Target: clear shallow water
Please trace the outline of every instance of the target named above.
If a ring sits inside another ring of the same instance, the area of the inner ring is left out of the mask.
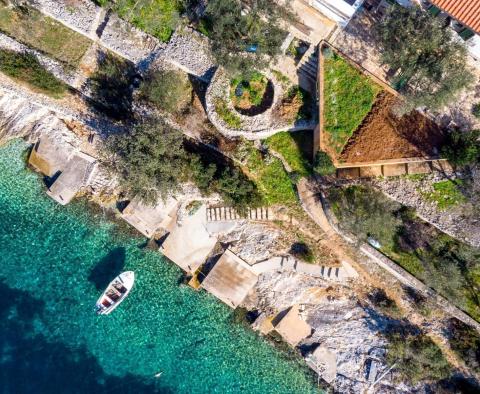
[[[145,239],[120,233],[116,224],[88,209],[85,203],[78,202],[66,207],[57,205],[45,195],[39,177],[24,168],[26,143],[15,141],[0,148],[0,393],[199,393],[315,393],[315,387],[305,368],[298,362],[290,360],[247,328],[231,323],[231,310],[209,295],[178,285],[181,271],[157,253],[140,249]],[[94,303],[109,280],[119,272],[128,269],[136,272],[135,286],[128,298],[109,316],[96,316],[93,312]],[[152,375],[163,370],[162,376],[157,379]]]

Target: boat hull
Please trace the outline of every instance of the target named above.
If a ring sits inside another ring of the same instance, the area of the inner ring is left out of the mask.
[[[127,271],[122,273],[112,280],[103,293],[97,301],[96,306],[96,310],[97,314],[103,315],[107,315],[113,311],[128,295],[132,288],[134,283],[135,276],[133,271]]]

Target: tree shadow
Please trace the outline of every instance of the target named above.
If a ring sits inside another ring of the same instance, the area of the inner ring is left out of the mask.
[[[104,290],[112,280],[115,277],[121,273],[124,267],[125,263],[125,248],[119,247],[112,250],[93,267],[88,277],[88,280],[93,283],[98,290]]]
[[[35,330],[38,324],[42,324],[43,314],[45,306],[43,301],[36,299],[28,292],[11,288],[0,279],[0,318],[2,322],[0,338],[0,380],[3,394],[58,393],[92,393],[99,394],[115,392],[126,393],[174,393],[173,389],[166,386],[152,376],[148,381],[139,376],[128,374],[121,377],[106,374],[95,357],[92,356],[84,346],[74,349],[58,342],[53,342]]]

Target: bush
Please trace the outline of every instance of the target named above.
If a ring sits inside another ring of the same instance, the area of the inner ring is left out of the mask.
[[[313,170],[317,174],[321,176],[324,176],[333,175],[336,173],[336,169],[333,163],[328,154],[322,151],[318,151],[315,157],[315,161]]]
[[[25,52],[23,53],[2,49],[0,51],[0,70],[7,75],[13,78],[26,83],[34,89],[55,98],[61,98],[69,87],[44,68],[33,54]]]
[[[474,130],[470,132],[463,132],[459,130],[455,130],[448,134],[445,144],[442,150],[442,156],[448,159],[450,163],[459,166],[463,166],[475,164],[480,162],[480,144],[479,140],[480,136],[480,130]]]
[[[480,118],[480,103],[477,103],[472,106],[472,111],[471,111],[473,115],[477,118]]]
[[[261,200],[254,183],[247,178],[240,170],[236,169],[226,168],[216,184],[216,189],[226,203],[230,204],[240,210],[250,207],[260,206]]]
[[[368,294],[368,298],[372,303],[376,307],[383,313],[390,316],[394,318],[401,318],[402,316],[401,312],[397,305],[395,301],[388,297],[384,290],[379,288],[375,288],[372,292]]]
[[[290,252],[293,256],[310,263],[314,263],[315,257],[311,249],[305,242],[301,241],[299,241],[291,245]]]
[[[449,328],[448,332],[450,336],[449,341],[451,348],[467,365],[470,368],[476,373],[480,373],[480,334],[473,328],[465,324],[454,318],[451,318],[449,324]]]
[[[389,340],[390,344],[387,354],[387,362],[391,365],[395,364],[395,369],[400,375],[401,379],[415,384],[422,380],[434,382],[449,377],[452,371],[451,366],[445,358],[440,349],[430,338],[422,334],[416,335],[408,334],[405,336],[396,333],[389,335]]]
[[[171,113],[177,113],[183,110],[191,103],[192,97],[192,86],[187,75],[181,71],[154,71],[149,73],[142,84],[140,90],[141,96],[159,109]]]
[[[91,76],[88,81],[96,107],[114,119],[119,120],[124,120],[132,117],[132,102],[133,98],[132,94],[133,90],[132,86],[133,78],[135,75],[135,68],[131,63],[120,58],[110,53],[105,54],[99,54],[99,64],[97,69]]]
[[[166,124],[162,120],[154,119],[148,119],[136,126],[126,134],[116,134],[109,137],[106,142],[106,149],[107,153],[106,162],[107,166],[119,176],[121,186],[131,197],[138,196],[145,204],[155,204],[160,197],[165,198],[178,189],[179,182],[185,179],[185,170],[187,162],[187,156],[183,146],[183,135]]]

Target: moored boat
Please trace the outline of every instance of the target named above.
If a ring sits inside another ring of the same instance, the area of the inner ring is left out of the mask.
[[[126,297],[129,293],[133,286],[134,282],[134,276],[135,276],[133,271],[127,271],[122,273],[112,280],[104,292],[98,300],[96,304],[96,310],[97,314],[108,314],[112,312]]]

